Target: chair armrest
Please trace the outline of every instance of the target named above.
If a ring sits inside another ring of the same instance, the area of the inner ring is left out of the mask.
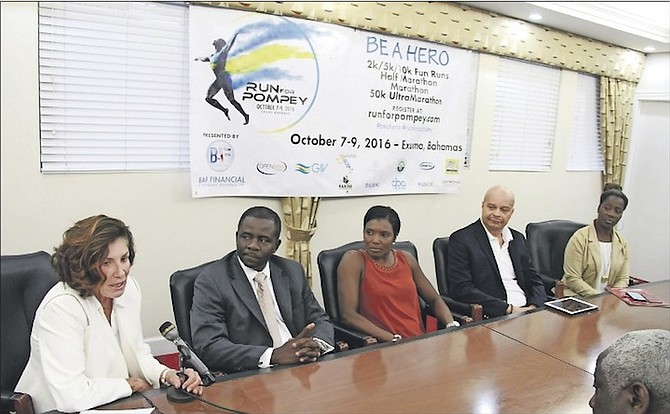
[[[480,304],[471,304],[472,310],[472,317],[475,322],[480,321],[482,321],[484,318],[483,306]]]
[[[483,320],[483,307],[479,304],[471,304],[457,301],[450,297],[442,295],[443,299],[452,312],[452,314],[458,314],[472,318],[475,322]]]
[[[422,319],[427,326],[428,321],[427,317],[431,317],[435,319],[436,321],[436,327],[438,330],[443,329],[446,327],[439,319],[434,311],[434,309],[432,308],[426,303],[422,301],[423,305],[422,310],[422,316],[421,314]]]
[[[462,315],[456,312],[452,312],[452,317],[453,315],[454,320],[458,321],[461,325],[474,322],[473,318],[467,315]]]
[[[335,335],[335,341],[338,342],[339,341],[347,343],[348,347],[352,349],[365,346],[373,345],[377,343],[377,339],[372,336],[362,333],[346,327],[338,323],[333,323]]]
[[[566,296],[565,295],[565,290],[566,286],[562,280],[555,280],[555,285],[552,290],[547,293],[547,301],[551,301],[559,299],[561,299]]]
[[[456,301],[449,297],[441,296],[449,308],[454,319],[460,323],[461,325],[478,321],[483,320],[483,308],[478,304],[468,304]],[[432,308],[426,305],[424,319],[426,315],[431,316],[437,319],[437,317]],[[444,329],[446,326],[438,320],[438,329]],[[459,312],[453,309],[457,308],[466,312]]]
[[[25,393],[2,391],[1,400],[2,412],[13,412],[17,414],[35,414],[32,399],[30,395]]]
[[[554,291],[554,295],[556,299],[560,299],[564,297],[565,284],[564,284],[562,280],[556,280],[555,283]]]
[[[548,276],[544,274],[538,273],[538,275],[544,284],[547,295],[551,295],[553,294],[552,289],[556,286],[556,282],[561,279],[556,279],[550,276]]]

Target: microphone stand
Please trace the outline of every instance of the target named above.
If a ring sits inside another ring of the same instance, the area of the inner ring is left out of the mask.
[[[180,388],[176,388],[171,385],[167,391],[167,399],[172,402],[179,403],[183,403],[191,401],[195,399],[195,396],[192,395],[185,390]],[[180,357],[180,371],[176,374],[179,376],[182,383],[186,380],[186,376],[183,372],[185,364],[191,357],[190,351],[188,347],[182,346],[178,346]]]

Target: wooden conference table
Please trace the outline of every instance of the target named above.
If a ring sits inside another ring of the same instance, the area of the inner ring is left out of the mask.
[[[202,399],[210,403],[195,400],[184,404],[167,401],[165,390],[153,390],[118,401],[100,408],[111,409],[154,407],[161,413],[199,413],[228,412],[261,413],[364,413],[373,412],[396,413],[495,413],[499,412],[516,413],[591,413],[588,402],[592,394],[593,372],[597,355],[619,336],[628,331],[652,328],[670,329],[670,308],[631,307],[610,293],[587,299],[600,307],[598,311],[574,316],[565,315],[548,309],[537,310],[434,333],[418,338],[394,344],[382,344],[325,357],[316,363],[227,376],[205,389]],[[670,280],[637,286],[666,301],[670,300]]]

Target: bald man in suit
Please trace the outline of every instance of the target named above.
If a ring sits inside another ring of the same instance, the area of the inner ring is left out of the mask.
[[[453,233],[449,238],[447,276],[450,296],[457,300],[468,303],[477,303],[482,305],[486,316],[495,317],[513,313],[523,312],[543,305],[547,298],[542,280],[532,266],[523,234],[506,226],[514,211],[514,195],[509,188],[502,186],[494,186],[486,192],[482,205],[481,219]]]

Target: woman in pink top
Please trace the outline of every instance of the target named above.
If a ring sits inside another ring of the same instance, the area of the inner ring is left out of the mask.
[[[381,342],[398,340],[402,338],[416,336],[425,332],[419,305],[419,295],[433,309],[439,321],[447,326],[458,326],[446,304],[424,274],[417,261],[412,255],[392,248],[400,229],[400,220],[398,214],[391,207],[381,206],[374,206],[369,209],[364,218],[364,249],[347,251],[343,256],[338,267],[338,295],[341,318],[342,322],[352,328],[377,338]]]

